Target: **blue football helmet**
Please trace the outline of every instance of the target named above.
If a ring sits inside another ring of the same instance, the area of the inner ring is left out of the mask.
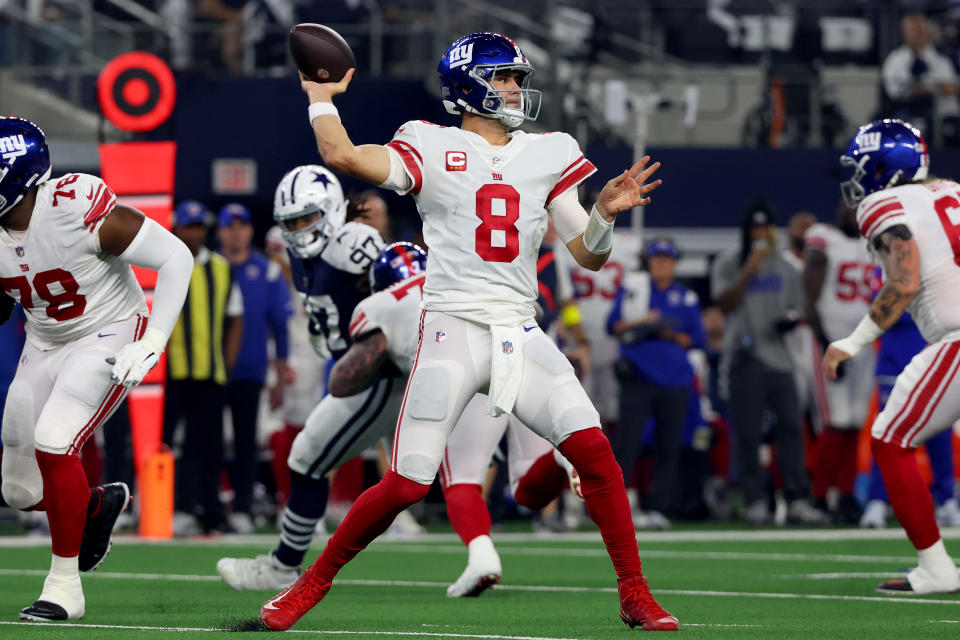
[[[904,121],[896,119],[882,119],[860,127],[850,142],[845,153],[840,159],[841,164],[852,169],[852,176],[841,184],[841,191],[848,206],[855,209],[861,200],[871,193],[909,181],[926,179],[928,174],[929,156],[927,146],[918,129]]]
[[[536,120],[540,107],[540,91],[529,88],[534,71],[517,44],[505,36],[494,33],[474,33],[462,37],[449,46],[443,55],[438,66],[443,104],[449,113],[458,114],[464,111],[496,119],[509,128],[518,127],[525,120]],[[494,88],[491,81],[496,73],[503,70],[512,70],[521,72],[519,108],[509,107],[507,103],[509,91],[500,91]]]
[[[401,241],[389,244],[381,252],[370,268],[370,285],[373,292],[378,292],[396,283],[413,276],[422,273],[426,270],[427,256],[425,251],[411,242]]]
[[[0,120],[0,216],[4,215],[26,195],[30,188],[49,179],[52,167],[49,152],[43,131],[35,124],[24,118],[2,116]]]

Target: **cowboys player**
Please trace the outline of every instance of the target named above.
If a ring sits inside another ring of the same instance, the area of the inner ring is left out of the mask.
[[[367,296],[369,289],[365,279],[370,264],[379,254],[384,242],[378,232],[369,226],[358,222],[346,222],[347,204],[337,178],[326,168],[314,164],[294,168],[282,178],[275,191],[274,218],[280,227],[287,246],[294,285],[300,294],[308,317],[311,344],[320,357],[339,360],[350,348],[350,319],[356,305]],[[220,558],[216,568],[227,583],[237,589],[280,589],[296,579],[305,552],[326,509],[329,486],[327,475],[336,466],[375,444],[381,433],[368,433],[371,424],[383,410],[384,404],[398,395],[394,390],[401,385],[392,377],[385,375],[361,393],[348,398],[325,397],[308,416],[304,428],[294,440],[288,462],[291,475],[290,495],[282,515],[280,540],[273,552],[253,558]]]

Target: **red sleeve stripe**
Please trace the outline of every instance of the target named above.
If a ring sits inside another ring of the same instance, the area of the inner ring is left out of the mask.
[[[549,194],[545,202],[544,206],[548,206],[554,199],[570,189],[578,186],[597,170],[591,162],[584,160],[579,167],[572,171],[565,177],[561,178]]]
[[[361,323],[365,323],[367,319],[365,313],[362,311],[360,311],[356,318],[352,320],[349,328],[349,332],[351,336],[355,335],[356,331]]]
[[[564,169],[561,173],[561,179],[568,173],[579,165],[583,160],[584,162],[586,156],[582,155],[574,161]]]
[[[900,217],[904,215],[902,211],[896,211],[898,212],[891,213],[878,220],[876,224],[869,230],[870,236],[864,236],[867,237],[872,237],[876,235],[876,230],[880,228],[889,220],[893,218]]]
[[[873,203],[866,208],[858,211],[857,216],[858,223],[865,220],[879,207],[885,206],[887,204],[898,201],[896,196],[888,196]]]
[[[864,237],[870,237],[870,234],[875,227],[877,222],[886,215],[895,212],[902,212],[903,208],[899,201],[895,199],[892,201],[884,204],[878,207],[872,207],[866,214],[863,220],[860,224],[860,230]]]
[[[108,214],[112,210],[116,203],[116,196],[108,186],[101,184],[102,189],[98,189],[97,193],[93,199],[93,203],[84,216],[84,225],[89,227],[89,231],[92,233],[97,222]]]
[[[422,170],[421,172],[422,159],[417,151],[410,144],[397,140],[393,140],[385,146],[391,147],[399,153],[407,169],[414,181],[414,186],[409,192],[416,195],[420,192],[422,185]]]
[[[826,248],[827,242],[824,238],[818,237],[813,237],[811,238],[807,238],[804,243],[806,248],[821,249]]]

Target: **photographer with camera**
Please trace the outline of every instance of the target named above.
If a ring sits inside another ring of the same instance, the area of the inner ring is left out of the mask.
[[[787,521],[797,524],[819,524],[826,520],[826,515],[814,508],[808,499],[808,480],[804,467],[804,450],[796,386],[792,374],[793,362],[784,340],[784,334],[795,327],[800,318],[799,311],[805,307],[800,273],[776,251],[776,223],[773,210],[760,198],[747,208],[741,221],[741,246],[723,254],[714,263],[711,276],[711,290],[717,305],[727,316],[722,369],[727,373],[729,401],[735,430],[741,485],[745,502],[747,523],[760,525],[769,522],[768,502],[758,451],[763,440],[764,413],[767,409],[774,415],[773,438],[788,507]]]

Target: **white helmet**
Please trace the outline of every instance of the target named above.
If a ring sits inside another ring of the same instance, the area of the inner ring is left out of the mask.
[[[346,214],[346,203],[340,183],[333,173],[320,165],[304,165],[291,170],[282,178],[275,191],[274,219],[281,227],[284,239],[293,254],[301,258],[310,258],[319,255],[335,229],[344,223]],[[300,228],[296,228],[294,220],[308,216],[315,216],[315,220]]]

